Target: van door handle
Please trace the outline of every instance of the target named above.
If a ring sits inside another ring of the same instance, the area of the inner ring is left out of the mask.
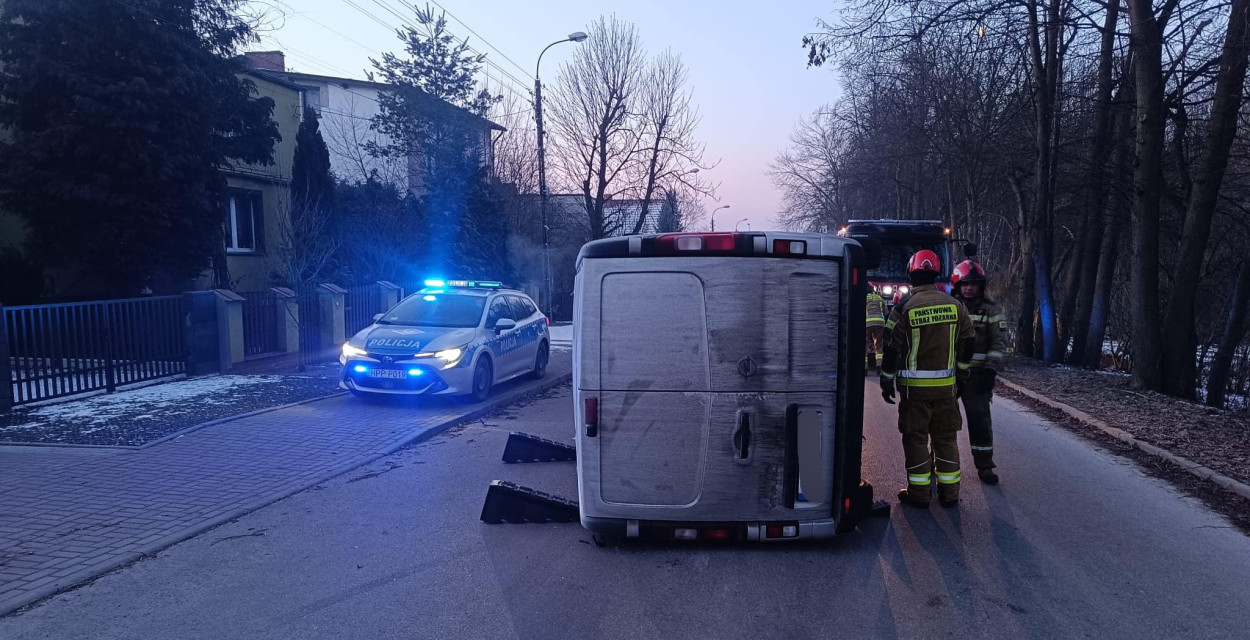
[[[735,452],[739,461],[747,461],[750,457],[751,434],[750,429],[750,412],[743,411],[738,413],[738,423],[733,435],[733,440]]]

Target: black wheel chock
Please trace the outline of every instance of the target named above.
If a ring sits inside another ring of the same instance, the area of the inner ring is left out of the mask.
[[[506,481],[494,480],[489,486],[480,519],[487,524],[563,523],[580,522],[579,503]]]
[[[553,462],[576,461],[576,450],[574,446],[520,432],[510,432],[502,459],[504,463]]]

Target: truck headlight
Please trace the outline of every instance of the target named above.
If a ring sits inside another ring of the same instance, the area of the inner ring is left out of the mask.
[[[905,295],[909,292],[910,288],[907,286],[900,286],[899,289],[900,293],[904,294]]]
[[[345,343],[342,348],[342,353],[344,357],[362,357],[367,355],[367,352],[363,349],[354,346],[349,343]]]
[[[882,293],[886,295],[892,295],[895,288],[891,285],[884,285],[882,288]]]

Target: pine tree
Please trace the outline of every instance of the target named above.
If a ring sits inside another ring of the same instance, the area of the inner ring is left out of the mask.
[[[316,208],[327,210],[333,207],[334,193],[334,182],[330,170],[330,161],[328,149],[319,129],[319,119],[315,109],[306,109],[297,134],[293,161],[291,194],[293,209],[297,211]]]
[[[238,75],[242,68],[233,53],[252,33],[234,14],[241,0],[6,0],[0,32],[0,125],[9,129],[9,139],[0,144],[0,204],[22,219],[30,233],[27,249],[54,267],[74,267],[102,278],[112,295],[130,295],[145,285],[176,290],[205,269],[222,245],[224,176],[220,170],[232,163],[270,163],[278,132],[270,117],[274,102],[251,97],[253,86]]]
[[[481,167],[483,135],[481,118],[499,98],[477,88],[476,78],[485,56],[470,52],[466,43],[458,43],[446,29],[445,18],[428,7],[416,10],[416,27],[406,27],[398,33],[407,55],[403,58],[389,53],[372,62],[381,80],[393,87],[379,96],[379,111],[371,126],[391,141],[387,146],[371,145],[371,153],[416,160],[422,200],[426,270],[462,277],[501,278],[500,272],[507,272],[506,225],[501,201],[489,171]]]

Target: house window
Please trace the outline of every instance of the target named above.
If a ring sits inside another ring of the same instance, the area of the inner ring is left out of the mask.
[[[261,238],[263,238],[263,209],[261,191],[231,190],[228,199],[226,245],[229,253],[254,253],[261,250]]]

